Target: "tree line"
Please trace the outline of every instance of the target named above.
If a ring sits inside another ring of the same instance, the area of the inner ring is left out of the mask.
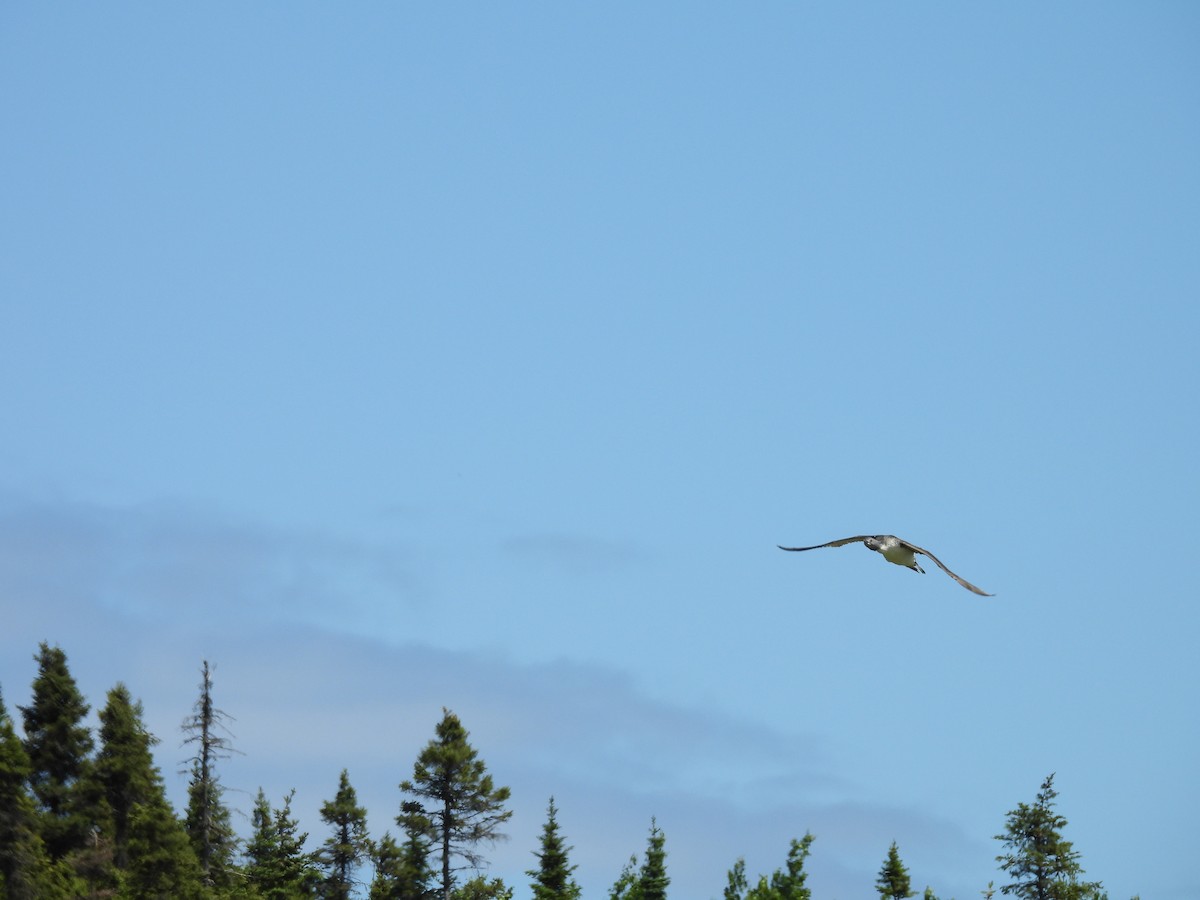
[[[234,753],[228,715],[214,704],[210,666],[202,663],[198,699],[182,724],[183,746],[189,747],[187,806],[181,817],[171,806],[151,749],[160,741],[144,727],[142,706],[121,682],[108,692],[96,735],[84,722],[90,708],[71,675],[64,652],[43,642],[34,658],[38,666],[29,706],[19,706],[24,736],[19,737],[0,693],[0,900],[58,900],[62,898],[178,898],[182,900],[278,900],[365,897],[375,900],[511,900],[514,888],[486,875],[482,848],[502,838],[510,789],[495,784],[457,715],[446,709],[433,737],[414,761],[412,776],[399,783],[402,796],[395,830],[373,840],[346,769],[341,772],[335,796],[319,808],[326,836],[316,849],[307,850],[308,835],[290,810],[294,790],[273,805],[260,788],[255,796],[248,839],[236,836],[218,769]],[[1010,882],[981,892],[987,900],[997,892],[1025,900],[1108,900],[1100,882],[1085,881],[1079,853],[1061,836],[1067,820],[1056,812],[1053,774],[1044,780],[1033,804],[1022,803],[1008,813],[997,861]],[[728,872],[723,900],[812,900],[805,867],[815,837],[808,833],[792,841],[783,868],[751,880],[740,857]],[[580,900],[581,891],[551,796],[533,867],[526,872],[533,900]],[[653,818],[642,859],[632,855],[609,891],[608,900],[667,900],[666,836]],[[891,843],[874,887],[883,900],[905,900],[916,895],[896,843]],[[926,886],[922,900],[938,900]]]

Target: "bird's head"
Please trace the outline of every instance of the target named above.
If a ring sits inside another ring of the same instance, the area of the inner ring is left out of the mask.
[[[873,551],[879,552],[881,547],[882,546],[878,536],[873,536],[865,539],[863,543],[869,549]]]

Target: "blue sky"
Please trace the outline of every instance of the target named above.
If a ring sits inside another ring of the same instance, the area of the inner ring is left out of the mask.
[[[528,897],[526,869],[552,793],[588,896],[602,897],[656,815],[667,834],[674,897],[717,897],[738,855],[755,874],[782,865],[790,838],[815,832],[810,881],[821,896],[867,897],[892,839],[920,887],[965,899],[993,880],[1003,817],[1052,771],[1084,867],[1116,897],[1193,898],[1198,684],[1194,526],[1200,209],[1200,15],[1191,4],[660,4],[441,6],[269,4],[8,6],[0,14],[0,422],[0,685],[10,709],[27,700],[38,640],[61,644],[93,705],[119,679],[143,700],[174,799],[183,802],[175,745],[206,657],[243,753],[224,772],[235,806],[289,791],[313,838],[323,837],[316,813],[346,766],[379,836],[399,809],[398,789],[446,705],[460,714],[499,783],[513,786],[511,840],[492,850],[493,869]],[[971,596],[935,569],[917,577],[855,547],[796,556],[774,548],[890,531],[925,546],[996,598]]]

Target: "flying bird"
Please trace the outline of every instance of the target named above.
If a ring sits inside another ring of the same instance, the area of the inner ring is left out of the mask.
[[[809,547],[780,547],[780,549],[790,551],[804,551],[829,547],[838,547],[861,541],[868,549],[878,552],[889,562],[906,567],[922,574],[924,570],[915,560],[917,554],[926,556],[963,587],[981,596],[995,596],[986,592],[957,575],[930,552],[893,535],[859,535]]]

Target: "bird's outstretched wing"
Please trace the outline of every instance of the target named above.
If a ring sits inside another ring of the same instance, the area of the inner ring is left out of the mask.
[[[901,542],[915,553],[923,555],[930,559],[947,574],[962,586],[967,589],[978,595],[985,596],[995,596],[970,583],[952,571],[934,555],[928,551],[915,545],[901,539]]]
[[[851,543],[865,541],[871,535],[861,535],[833,541],[818,545],[807,547],[785,547],[781,545],[777,545],[780,549],[788,551],[803,551],[828,547],[839,547]]]

